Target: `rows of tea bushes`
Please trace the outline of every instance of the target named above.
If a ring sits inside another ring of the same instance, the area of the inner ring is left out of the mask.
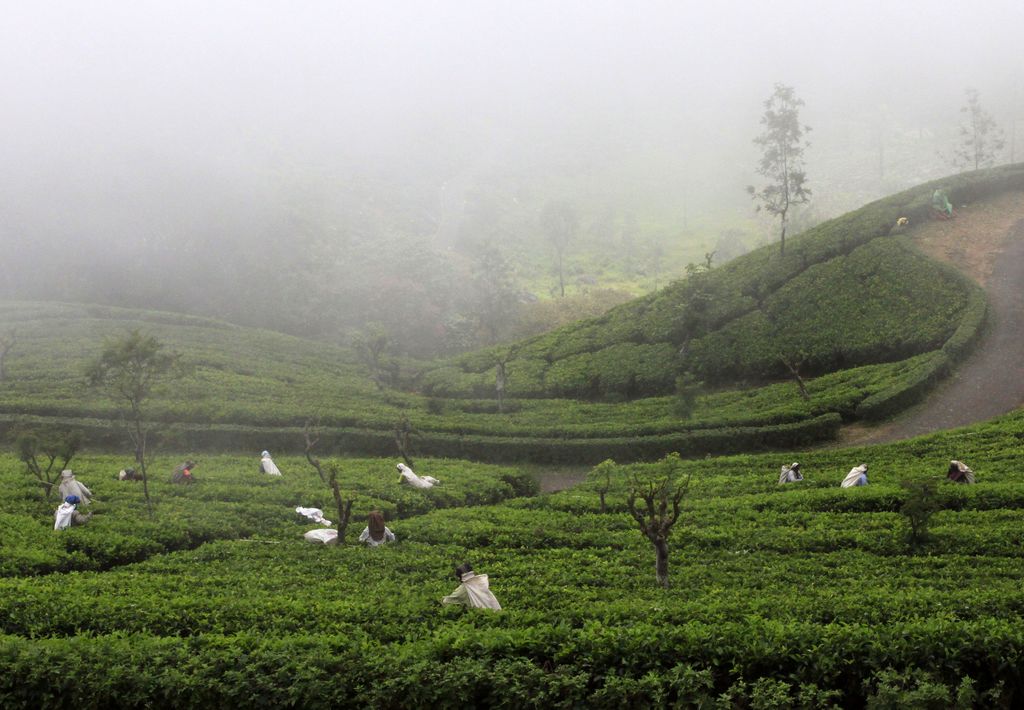
[[[647,471],[642,463],[613,468],[603,513],[596,480],[557,494],[489,501],[485,482],[515,479],[512,471],[436,461],[422,463],[437,478],[447,466],[458,490],[454,507],[409,504],[407,515],[387,509],[398,543],[378,549],[309,546],[299,538],[307,527],[280,513],[285,486],[307,493],[294,478],[299,460],[281,459],[286,479],[264,483],[248,464],[225,458],[200,463],[210,473],[205,495],[163,489],[157,520],[183,508],[230,531],[238,508],[260,509],[247,536],[227,534],[206,544],[103,570],[41,575],[31,569],[0,580],[0,706],[49,707],[75,698],[87,706],[307,705],[312,697],[319,703],[401,708],[413,704],[530,707],[1015,707],[1024,695],[1024,589],[1024,414],[1013,414],[988,424],[884,446],[686,460],[678,466],[692,477],[682,517],[671,537],[670,589],[655,585],[652,551],[625,509],[628,475]],[[903,479],[942,478],[950,458],[966,460],[979,475],[975,487],[941,482],[929,539],[915,551],[906,542]],[[504,610],[494,613],[441,606],[439,599],[455,587],[450,568],[465,560],[486,574]],[[346,485],[386,506],[390,461],[344,462]],[[858,490],[837,487],[848,468],[867,461],[871,484]],[[82,535],[84,529],[28,531],[24,547]],[[779,463],[800,460],[807,480],[786,487],[777,485]],[[0,515],[18,515],[27,498],[0,500]],[[89,525],[111,526],[112,509]],[[436,492],[403,489],[403,495],[428,497]]]
[[[132,463],[128,457],[85,455],[71,462],[77,477],[97,496],[97,502],[88,508],[96,514],[92,522],[65,535],[52,535],[53,511],[59,502],[56,492],[45,500],[35,480],[13,456],[0,456],[0,483],[8,500],[0,514],[5,530],[0,576],[104,568],[144,559],[154,554],[196,547],[215,538],[242,538],[295,531],[298,521],[293,509],[298,506],[322,508],[329,519],[338,520],[332,494],[305,460],[297,457],[278,457],[278,463],[286,475],[280,478],[258,473],[258,457],[194,456],[196,484],[185,486],[170,483],[171,472],[183,459],[158,458],[151,467],[149,487],[158,513],[152,520],[146,512],[141,483],[116,481],[117,470]],[[337,465],[340,488],[353,500],[353,513],[361,522],[370,510],[379,509],[390,518],[402,518],[440,508],[491,503],[536,491],[536,481],[514,469],[455,461],[424,459],[416,463],[423,473],[443,480],[445,485],[423,492],[399,484],[394,460],[344,458],[323,460]]]
[[[673,397],[656,397],[613,403],[558,399],[509,399],[499,414],[495,400],[439,399],[395,390],[379,391],[347,351],[280,335],[185,316],[88,306],[14,303],[0,306],[0,321],[17,329],[19,341],[9,357],[7,378],[0,386],[0,437],[10,441],[23,429],[53,424],[83,431],[91,445],[113,450],[130,445],[117,417],[117,405],[105,393],[86,387],[84,373],[87,362],[99,352],[105,338],[117,336],[136,326],[153,333],[180,352],[192,369],[185,378],[151,397],[146,410],[161,446],[181,450],[250,451],[268,446],[280,451],[295,451],[303,443],[302,426],[315,413],[333,450],[387,456],[394,452],[392,430],[400,418],[407,417],[417,432],[412,445],[419,454],[496,461],[597,462],[611,455],[621,459],[653,459],[667,452],[702,453],[798,446],[834,435],[837,422],[832,412],[851,420],[862,401],[886,392],[903,392],[905,379],[920,369],[922,356],[902,361],[848,369],[808,381],[809,400],[802,400],[794,383],[707,392],[698,396],[688,418],[680,418]]]
[[[633,397],[663,394],[671,389],[675,374],[688,370],[710,380],[775,377],[786,374],[777,350],[798,348],[814,372],[898,359],[940,348],[965,315],[966,301],[976,288],[960,275],[929,260],[888,235],[898,218],[906,216],[913,224],[928,220],[933,189],[944,186],[956,203],[971,202],[1011,190],[1024,189],[1024,164],[946,178],[899,193],[817,226],[791,240],[784,257],[773,244],[617,308],[600,317],[518,343],[508,364],[509,390],[514,396]],[[423,389],[438,396],[482,396],[492,387],[495,358],[510,349],[507,345],[459,357],[425,374]]]

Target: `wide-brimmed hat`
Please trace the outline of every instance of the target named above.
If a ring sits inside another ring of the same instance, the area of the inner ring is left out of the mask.
[[[73,472],[69,469],[64,469],[61,474],[62,478],[70,478],[74,476]]]

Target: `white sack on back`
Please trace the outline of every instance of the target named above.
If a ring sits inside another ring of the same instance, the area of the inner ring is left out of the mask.
[[[338,540],[338,535],[337,531],[331,528],[321,528],[308,531],[304,535],[304,539],[312,543],[328,545],[337,544]]]

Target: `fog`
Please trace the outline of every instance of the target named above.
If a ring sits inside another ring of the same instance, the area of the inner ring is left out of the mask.
[[[800,118],[813,128],[806,156],[812,199],[803,221],[821,220],[908,185],[956,171],[949,163],[966,87],[974,87],[1008,138],[998,162],[1019,161],[1024,150],[1024,3],[1014,2],[787,2],[707,2],[6,2],[0,27],[0,83],[4,130],[0,136],[0,298],[88,301],[193,312],[337,341],[371,321],[380,322],[411,351],[430,354],[476,345],[477,334],[451,335],[476,312],[472,284],[481,245],[495,246],[514,268],[520,301],[549,296],[551,258],[537,216],[553,199],[571,203],[580,216],[580,232],[567,256],[576,259],[577,292],[613,286],[633,293],[661,285],[730,234],[747,249],[771,237],[770,225],[755,216],[744,187],[756,180],[758,118],[776,82],[792,85],[806,104]]]

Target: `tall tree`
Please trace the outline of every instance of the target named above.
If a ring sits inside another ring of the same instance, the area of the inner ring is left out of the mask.
[[[114,398],[122,404],[122,419],[134,446],[136,463],[142,475],[144,496],[149,514],[153,516],[153,507],[148,488],[147,457],[149,450],[147,446],[148,429],[144,414],[144,404],[156,388],[184,375],[179,354],[165,351],[165,345],[151,335],[143,335],[137,330],[132,330],[123,338],[107,342],[100,357],[87,367],[87,377],[91,386],[106,388]]]
[[[541,224],[546,236],[553,246],[556,253],[556,266],[559,282],[560,297],[565,298],[564,279],[564,257],[568,246],[575,236],[578,229],[578,218],[574,209],[569,203],[562,201],[553,201],[547,203],[541,214]]]
[[[977,90],[969,87],[965,92],[967,97],[966,104],[960,108],[961,114],[966,114],[964,122],[959,126],[960,142],[954,154],[954,165],[962,170],[971,169],[977,170],[995,165],[997,154],[1005,145],[1002,129],[997,125],[991,115],[981,107]]]
[[[804,134],[810,131],[810,127],[800,124],[799,110],[805,102],[795,96],[794,88],[776,83],[773,95],[764,103],[765,109],[761,119],[762,133],[753,140],[763,151],[757,170],[758,174],[768,179],[768,184],[758,190],[753,186],[748,186],[747,191],[758,203],[757,210],[764,209],[770,214],[780,218],[780,254],[784,254],[787,225],[787,216],[792,206],[808,202],[812,192],[804,186],[807,180],[803,162],[803,150],[810,144],[804,141]]]

